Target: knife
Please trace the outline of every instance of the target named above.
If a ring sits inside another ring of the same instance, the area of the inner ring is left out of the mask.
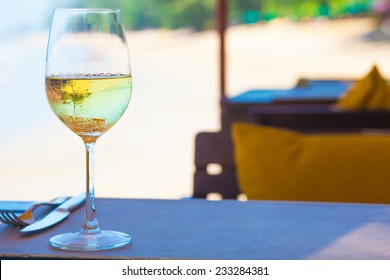
[[[69,216],[70,212],[74,210],[84,203],[86,198],[86,194],[87,193],[83,192],[78,195],[71,198],[60,205],[43,218],[32,224],[23,228],[20,232],[31,232],[40,230],[51,226],[56,224],[60,222]]]

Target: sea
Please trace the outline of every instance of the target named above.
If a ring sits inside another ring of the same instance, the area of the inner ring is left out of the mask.
[[[185,31],[176,32],[146,30],[139,32],[129,32],[128,38],[133,74],[133,95],[129,107],[119,122],[97,142],[95,157],[96,197],[179,199],[190,196],[192,192],[193,160],[194,141],[197,131],[217,127],[218,102],[216,88],[217,80],[215,71],[211,76],[199,63],[208,63],[214,59],[214,34],[199,35],[200,43],[191,44],[195,34]],[[82,141],[62,124],[51,111],[45,96],[44,85],[45,55],[51,17],[55,7],[73,7],[73,1],[31,0],[2,1],[0,6],[0,200],[43,200],[64,195],[73,195],[85,190],[85,153]],[[192,60],[191,53],[199,53],[200,59]],[[206,43],[207,56],[203,55]],[[214,62],[210,69],[216,69]]]

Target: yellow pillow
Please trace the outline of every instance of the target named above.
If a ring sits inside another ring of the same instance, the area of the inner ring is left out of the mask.
[[[379,110],[381,109],[386,110],[390,109],[390,87],[388,83],[382,76],[375,65],[368,74],[364,77],[358,81],[350,88],[347,91],[340,99],[335,106],[343,110]]]
[[[390,137],[381,135],[345,134],[303,134],[284,129],[263,126],[245,123],[234,123],[232,129],[232,133],[238,181],[241,189],[250,199],[269,200],[312,201],[375,203],[390,203]]]

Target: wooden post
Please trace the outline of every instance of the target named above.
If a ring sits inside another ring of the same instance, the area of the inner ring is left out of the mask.
[[[222,101],[226,96],[226,80],[225,65],[226,67],[225,60],[225,33],[227,22],[227,0],[217,0],[216,15],[217,13],[217,29],[219,37],[219,80],[220,96]]]

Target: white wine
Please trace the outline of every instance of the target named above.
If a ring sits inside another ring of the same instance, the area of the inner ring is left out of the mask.
[[[48,100],[53,111],[64,124],[74,132],[80,136],[86,142],[93,142],[115,124],[123,114],[127,107],[131,98],[132,84],[132,77],[128,75],[111,76],[111,75],[98,76],[94,75],[78,75],[76,76],[46,77],[46,92]]]

